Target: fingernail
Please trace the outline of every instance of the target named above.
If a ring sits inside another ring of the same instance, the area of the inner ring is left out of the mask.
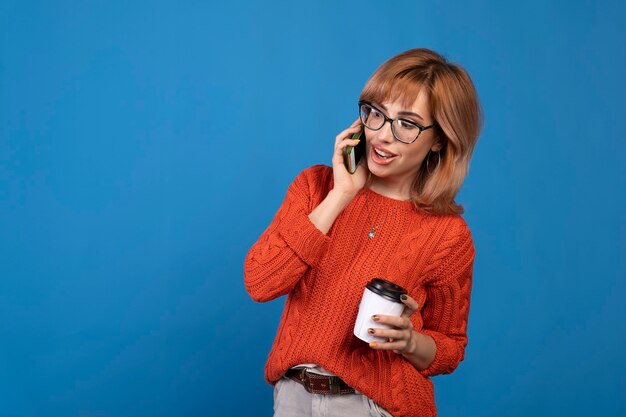
[[[371,319],[374,321],[378,321],[379,320],[379,316],[377,315],[373,315]]]
[[[406,294],[402,294],[401,297],[402,300],[407,300],[408,298]]]
[[[370,328],[368,329],[368,333],[373,335],[374,333],[374,329]]]
[[[376,343],[374,342],[370,342],[369,345],[371,348],[375,348],[376,347]]]
[[[352,140],[358,144],[360,141],[360,139],[354,139]]]

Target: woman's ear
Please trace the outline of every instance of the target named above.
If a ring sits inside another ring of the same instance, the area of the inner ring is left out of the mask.
[[[434,153],[438,152],[442,149],[443,145],[443,141],[439,138],[441,137],[437,137],[431,147],[431,151]]]

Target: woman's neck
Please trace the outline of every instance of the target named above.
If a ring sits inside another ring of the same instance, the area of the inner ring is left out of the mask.
[[[377,193],[393,199],[404,201],[411,199],[411,184],[404,182],[395,182],[389,179],[380,178],[370,174],[369,188],[373,191]]]

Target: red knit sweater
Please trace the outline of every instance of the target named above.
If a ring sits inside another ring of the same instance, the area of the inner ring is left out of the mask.
[[[436,416],[434,393],[430,376],[452,372],[463,358],[467,340],[466,331],[469,309],[473,262],[475,252],[470,232],[461,216],[435,216],[416,209],[411,202],[394,200],[363,188],[338,217],[326,236],[308,220],[308,214],[321,202],[332,188],[332,168],[318,164],[301,172],[290,186],[285,199],[271,224],[249,251],[245,261],[244,272],[246,289],[254,300],[264,302],[288,294],[278,331],[265,368],[265,379],[273,385],[291,366],[303,363],[315,363],[338,375],[348,384],[380,404],[395,416]],[[434,338],[437,349],[435,359],[427,369],[419,371],[400,355],[389,351],[374,350],[353,335],[353,329],[365,283],[376,277],[384,278],[405,287],[421,308],[411,317],[415,329]],[[366,235],[372,226],[380,225],[373,240]]]

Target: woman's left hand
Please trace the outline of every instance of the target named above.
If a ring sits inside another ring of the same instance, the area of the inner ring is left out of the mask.
[[[419,308],[418,303],[407,294],[405,298],[401,296],[401,301],[405,304],[405,308],[401,316],[376,315],[371,318],[378,323],[389,325],[392,329],[369,328],[369,333],[375,336],[387,339],[387,342],[371,342],[369,347],[379,350],[392,350],[396,353],[401,354],[410,354],[416,352],[417,348],[417,334],[414,329],[410,318]]]

